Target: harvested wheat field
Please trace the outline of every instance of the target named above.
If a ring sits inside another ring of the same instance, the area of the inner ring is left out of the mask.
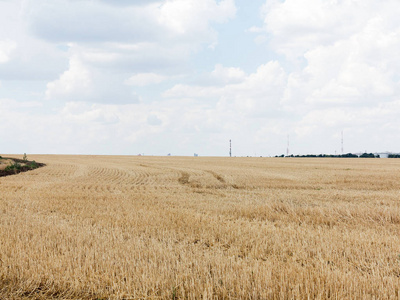
[[[392,159],[264,158],[202,158],[103,156],[29,156],[48,166],[14,176],[0,177],[0,299],[301,299],[400,299],[400,160]]]

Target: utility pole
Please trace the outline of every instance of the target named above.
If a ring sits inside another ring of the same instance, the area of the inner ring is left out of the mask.
[[[229,143],[230,141],[230,149],[229,154],[231,158],[232,156],[232,144],[230,139]]]

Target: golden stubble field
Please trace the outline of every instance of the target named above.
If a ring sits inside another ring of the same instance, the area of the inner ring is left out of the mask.
[[[220,158],[32,155],[29,159],[48,164],[43,168],[0,179],[0,299],[280,299],[400,299],[400,160],[392,159]]]

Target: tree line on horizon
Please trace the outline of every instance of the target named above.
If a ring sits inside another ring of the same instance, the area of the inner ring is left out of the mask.
[[[355,154],[349,153],[345,154],[337,155],[327,154],[323,154],[315,155],[317,154],[297,155],[290,155],[286,156],[283,154],[279,156],[274,156],[277,157],[298,157],[305,158],[309,157],[320,158],[366,158],[380,158],[380,156],[372,153],[363,153],[363,154],[359,156]],[[395,155],[393,154],[389,155],[389,158],[400,158],[400,155]]]

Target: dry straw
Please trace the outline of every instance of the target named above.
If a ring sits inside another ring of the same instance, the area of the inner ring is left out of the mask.
[[[29,158],[46,163],[47,167],[13,176],[0,178],[0,299],[275,299],[400,299],[400,161],[387,159],[292,159],[270,158],[203,158],[95,156],[33,156]]]

